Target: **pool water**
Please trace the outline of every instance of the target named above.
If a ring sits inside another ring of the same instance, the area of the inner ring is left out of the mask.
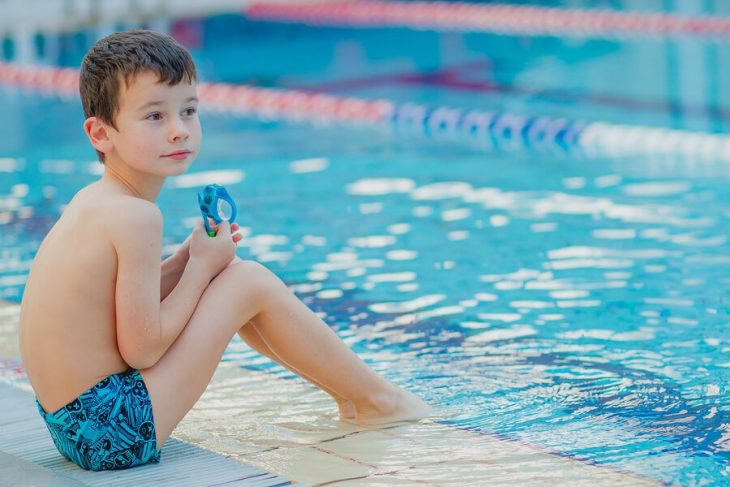
[[[642,474],[662,482],[700,485],[725,483],[730,467],[730,404],[727,387],[730,377],[730,242],[730,170],[726,164],[666,158],[600,159],[537,150],[485,151],[460,143],[410,136],[386,129],[292,124],[203,113],[204,141],[199,159],[188,174],[170,180],[158,201],[166,217],[164,240],[168,253],[187,235],[198,216],[195,194],[206,183],[224,184],[237,201],[244,238],[238,256],[260,260],[277,273],[377,370],[441,407],[445,424],[523,441],[569,457]],[[234,15],[172,24],[172,31],[190,44],[204,80],[254,84],[443,105],[719,132],[728,128],[724,43],[692,40],[608,41],[374,30],[326,29],[248,22]],[[20,301],[26,273],[39,243],[75,191],[96,179],[101,169],[83,135],[80,103],[0,86],[0,101],[6,110],[0,142],[0,299]],[[286,376],[291,376],[235,340],[224,360]],[[76,66],[94,34],[62,36],[58,64]],[[700,64],[696,52],[707,62],[690,83],[685,62]]]

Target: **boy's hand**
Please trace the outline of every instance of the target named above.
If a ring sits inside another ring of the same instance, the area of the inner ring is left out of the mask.
[[[233,260],[237,243],[241,240],[242,236],[239,234],[232,235],[231,231],[235,231],[239,228],[237,224],[230,225],[226,220],[217,225],[211,227],[216,233],[215,237],[208,236],[202,221],[198,221],[188,241],[189,260],[193,260],[199,263],[207,270],[210,275],[211,279],[214,277]]]
[[[179,259],[179,260],[184,266],[189,259],[190,255],[189,251],[190,247],[190,242],[195,230],[188,236],[185,240],[175,252],[175,257]],[[236,244],[242,240],[243,236],[237,232],[240,228],[237,223],[233,223],[230,228],[232,239]],[[216,225],[212,224],[213,229],[217,228]]]

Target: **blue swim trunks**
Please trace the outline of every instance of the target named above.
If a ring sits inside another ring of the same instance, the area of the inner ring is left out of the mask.
[[[152,407],[148,391],[138,370],[131,369],[123,373],[112,375],[102,380],[70,403],[53,413],[46,413],[38,401],[36,403],[57,448],[61,454],[82,468],[94,471],[120,469],[159,462],[161,452],[157,449]]]

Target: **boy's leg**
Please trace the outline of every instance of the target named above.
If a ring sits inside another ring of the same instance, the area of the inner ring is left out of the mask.
[[[254,318],[261,337],[272,351],[289,365],[338,395],[353,403],[358,421],[370,423],[420,418],[430,413],[428,406],[415,396],[389,383],[373,371],[348,348],[330,328],[292,294],[280,280],[264,267],[254,262],[241,262],[227,268],[213,280],[202,296],[192,317],[178,338],[156,365],[141,371],[151,397],[159,447],[165,442],[177,424],[192,407],[205,390],[229,341],[238,330]]]
[[[274,352],[269,347],[258,330],[254,319],[252,319],[238,331],[239,336],[253,349],[307,380],[322,390],[333,398],[338,405],[340,416],[344,419],[355,419],[355,415],[352,403],[344,398],[338,395],[314,379],[304,374],[291,366]]]
[[[269,346],[258,329],[253,318],[247,324],[241,327],[238,331],[238,335],[253,349],[310,382],[332,397],[338,405],[340,414],[344,419],[354,419],[354,412],[352,403],[346,399],[338,395],[311,377],[294,368],[274,352]],[[239,257],[235,257],[229,266],[238,263],[243,262]]]
[[[257,311],[257,298],[253,278],[248,289],[239,289],[242,263],[226,268],[212,281],[202,295],[191,318],[176,340],[156,364],[149,368],[140,370],[151,399],[158,447],[162,446],[178,423],[197,401],[207,386],[231,338],[246,319],[241,310],[248,307],[250,320]]]

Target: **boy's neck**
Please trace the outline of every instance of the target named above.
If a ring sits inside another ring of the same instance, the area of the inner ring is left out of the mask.
[[[133,196],[153,202],[157,199],[165,179],[164,177],[158,177],[140,173],[123,164],[119,164],[109,160],[104,163],[105,170],[101,181],[107,181],[123,187]]]

